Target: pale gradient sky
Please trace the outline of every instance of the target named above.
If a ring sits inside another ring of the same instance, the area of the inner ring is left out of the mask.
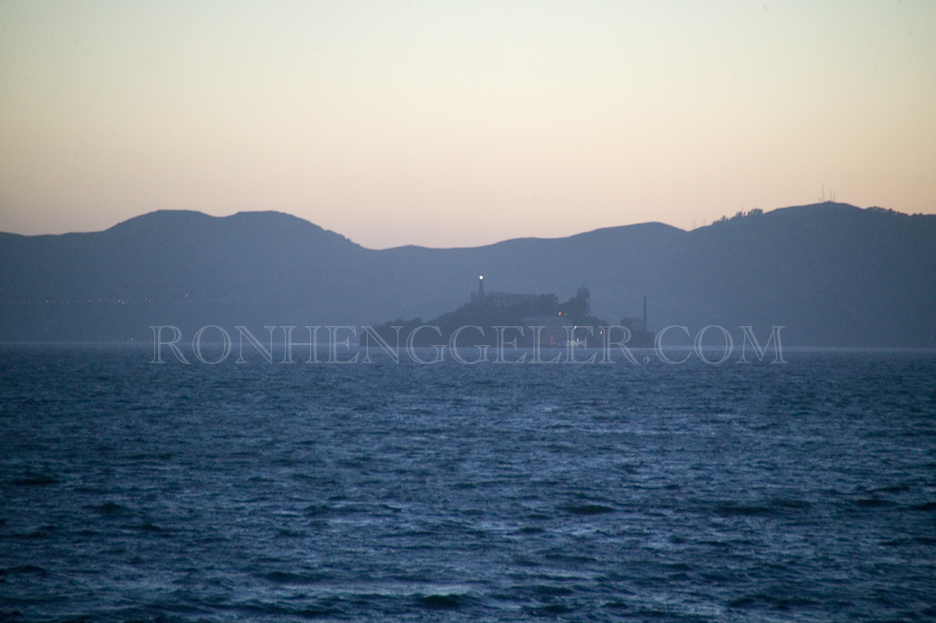
[[[156,209],[192,209],[220,216],[246,210],[277,210],[297,215],[373,249],[409,244],[439,247],[480,245],[520,236],[559,237],[608,226],[660,221],[685,229],[736,211],[813,203],[834,190],[838,201],[928,213],[936,210],[936,1],[817,2],[322,2],[120,1],[48,2],[0,0],[0,230],[29,234],[100,230]]]

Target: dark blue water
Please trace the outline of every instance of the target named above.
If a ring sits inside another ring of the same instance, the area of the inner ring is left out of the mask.
[[[150,365],[146,348],[6,347],[0,351],[0,621],[187,621],[414,620],[733,621],[923,620],[936,618],[936,354],[786,352],[787,365],[542,365],[416,365],[385,360],[373,365],[200,365]]]

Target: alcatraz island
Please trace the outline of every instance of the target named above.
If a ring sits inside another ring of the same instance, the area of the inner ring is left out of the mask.
[[[516,340],[516,347],[541,347],[564,348],[569,346],[597,348],[602,346],[610,323],[591,315],[590,293],[588,288],[580,287],[574,296],[561,303],[556,294],[517,294],[498,292],[484,292],[484,276],[480,276],[477,292],[472,292],[469,301],[456,310],[441,315],[426,323],[419,318],[408,320],[398,319],[373,328],[388,344],[396,344],[411,338],[411,346],[422,347],[441,346],[449,343],[454,334],[459,345],[470,346],[494,346],[499,342]],[[655,335],[648,330],[646,320],[647,304],[644,296],[643,317],[624,317],[618,324],[630,333],[626,345],[634,348],[653,347]],[[613,337],[616,342],[628,337],[619,327]],[[366,333],[361,336],[360,346],[366,346],[369,337]]]

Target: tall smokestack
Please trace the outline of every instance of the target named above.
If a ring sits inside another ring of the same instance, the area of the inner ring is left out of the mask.
[[[648,296],[644,295],[643,304],[643,328],[646,333],[648,331],[647,324],[647,297]]]
[[[484,295],[484,287],[483,276],[479,276],[479,285],[478,296],[483,299]]]

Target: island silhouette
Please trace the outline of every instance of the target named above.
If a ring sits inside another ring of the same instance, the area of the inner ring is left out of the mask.
[[[599,347],[603,345],[605,332],[612,326],[620,328],[613,340],[625,342],[628,347],[653,347],[654,334],[646,330],[646,298],[644,298],[644,318],[624,317],[617,326],[591,315],[590,290],[579,286],[575,295],[562,303],[555,293],[531,294],[520,294],[484,291],[484,276],[479,276],[478,292],[472,292],[469,301],[454,311],[443,314],[427,322],[419,318],[409,320],[397,319],[372,328],[387,344],[399,344],[413,334],[412,346],[424,347],[450,344],[456,331],[458,345],[472,346],[497,345],[498,330],[510,330],[509,339],[519,347],[545,347],[549,348],[582,347]],[[370,335],[366,332],[361,335],[360,346],[369,346]]]

